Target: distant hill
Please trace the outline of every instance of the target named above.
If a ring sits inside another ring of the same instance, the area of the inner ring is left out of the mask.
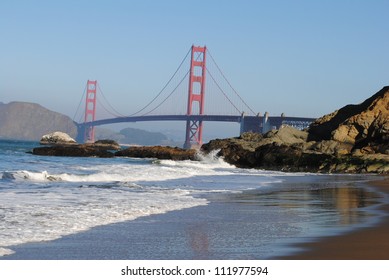
[[[182,145],[182,143],[176,143],[171,140],[165,135],[159,132],[152,132],[140,129],[132,128],[126,128],[119,131],[121,132],[115,132],[109,129],[98,127],[96,129],[96,139],[111,139],[116,141],[122,144],[145,145]]]
[[[7,104],[0,102],[0,139],[11,139],[24,140],[39,141],[43,135],[56,131],[65,132],[75,139],[77,134],[77,126],[68,116],[49,110],[38,104],[25,102],[11,102]],[[139,129],[131,128],[122,129],[119,133],[106,128],[96,127],[96,140],[103,139],[111,139],[123,144],[152,145],[177,145],[164,134],[157,132],[151,132]]]
[[[68,133],[70,136],[75,137],[77,133],[77,128],[74,122],[67,116],[47,109],[38,104],[23,102],[13,102],[6,104],[0,102],[0,139],[12,139],[37,141],[41,139],[42,135],[55,131],[60,131]]]
[[[133,143],[137,144],[148,145],[157,145],[162,144],[165,140],[165,142],[169,139],[163,134],[159,132],[150,132],[138,129],[130,128],[125,128],[120,131],[120,134],[124,135],[125,138],[124,138],[122,143],[133,144]]]

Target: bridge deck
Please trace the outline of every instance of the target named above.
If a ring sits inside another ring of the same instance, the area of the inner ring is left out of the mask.
[[[256,119],[260,122],[263,122],[264,116],[253,116],[231,115],[151,115],[149,116],[139,116],[121,117],[106,119],[99,120],[83,123],[77,124],[80,126],[97,126],[118,123],[133,122],[156,121],[186,121],[191,120],[202,121],[225,122],[232,122],[241,123],[243,119]],[[292,117],[270,116],[268,119],[271,124],[275,124],[287,122],[294,122],[309,123],[315,120],[314,118]]]

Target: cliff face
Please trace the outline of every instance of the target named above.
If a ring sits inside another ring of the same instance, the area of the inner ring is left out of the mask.
[[[388,149],[389,133],[389,87],[385,87],[359,105],[348,105],[330,114],[324,116],[315,121],[310,127],[308,140],[320,141],[325,140],[332,140],[350,145],[351,150],[361,149],[366,152],[372,152],[384,153]]]
[[[63,131],[74,137],[77,135],[77,128],[73,121],[69,117],[49,110],[37,104],[22,102],[12,102],[8,104],[0,103],[0,139],[13,139],[26,140],[39,141],[43,135],[55,131]]]
[[[201,147],[204,152],[220,149],[219,155],[224,157],[227,162],[241,167],[260,168],[276,170],[293,171],[362,173],[366,172],[383,173],[389,174],[389,87],[385,87],[359,105],[348,105],[330,114],[324,116],[315,121],[307,131],[298,131],[288,126],[275,131],[271,131],[262,136],[258,135],[244,134],[238,138],[213,140]]]

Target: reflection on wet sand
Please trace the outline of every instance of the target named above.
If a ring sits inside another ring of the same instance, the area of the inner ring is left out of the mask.
[[[363,188],[344,186],[337,187],[326,187],[328,188],[313,187],[309,189],[303,189],[272,192],[274,193],[263,194],[263,197],[266,202],[265,205],[273,206],[277,206],[290,209],[299,209],[306,213],[321,215],[332,212],[337,214],[338,218],[338,224],[345,225],[353,225],[361,222],[369,213],[361,209],[369,206],[376,205],[380,196],[376,193],[371,192]]]
[[[301,228],[312,228],[313,232],[319,233],[323,236],[337,234],[339,229],[351,229],[355,226],[365,223],[373,214],[367,207],[380,204],[380,194],[352,185],[311,184],[303,186],[291,186],[287,189],[283,188],[271,188],[259,189],[238,194],[230,194],[225,197],[225,202],[236,204],[236,212],[232,211],[230,217],[223,226],[217,226],[211,223],[202,223],[192,224],[186,228],[187,243],[192,251],[192,259],[211,259],[215,250],[223,251],[231,241],[231,248],[241,243],[241,250],[250,250],[250,244],[255,245],[254,239],[261,239],[265,238],[261,233],[261,227],[275,226],[277,232],[281,237],[280,230],[287,228],[295,229],[297,234]],[[289,213],[285,218],[284,224],[270,225],[272,217],[266,217],[267,213],[274,213],[274,209],[280,209],[281,213]],[[232,240],[225,240],[223,230],[227,231],[237,227],[240,234]],[[247,217],[248,212],[255,213],[251,220],[239,220],[240,217]],[[246,211],[245,215],[239,215],[240,211]],[[254,255],[256,249],[251,247]],[[217,203],[224,203],[220,199]],[[294,218],[289,220],[288,215]]]
[[[190,227],[188,228],[187,233],[189,241],[190,248],[191,248],[194,254],[194,259],[206,259],[209,254],[209,240],[206,228],[203,225],[199,224],[200,225]]]
[[[329,209],[333,209],[337,211],[340,217],[339,222],[343,225],[351,225],[360,222],[360,215],[366,215],[366,212],[356,211],[359,208],[363,208],[375,204],[374,199],[378,197],[373,193],[367,191],[361,188],[342,187],[340,188],[325,189],[318,191],[320,196],[322,200],[327,202]]]

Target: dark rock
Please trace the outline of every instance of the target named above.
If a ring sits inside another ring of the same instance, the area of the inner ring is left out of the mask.
[[[239,137],[226,139],[218,139],[212,140],[208,143],[202,145],[201,150],[206,153],[208,153],[214,150],[219,150],[217,156],[223,157],[226,162],[233,164],[240,167],[250,167],[255,166],[255,150],[261,143],[263,136],[257,133],[248,132],[243,134]]]
[[[181,160],[195,160],[197,151],[193,149],[186,150],[177,147],[159,146],[135,146],[116,152],[115,156],[131,157],[140,158],[156,158],[160,159]]]
[[[58,145],[52,146],[38,147],[33,149],[32,154],[36,155],[47,156],[58,156],[79,157],[98,157],[107,158],[115,156],[113,153],[108,151],[104,148],[98,147],[88,144],[77,144],[75,145]]]
[[[218,155],[223,156],[226,161],[239,167],[258,168],[286,171],[359,173],[380,173],[389,174],[389,87],[386,87],[359,105],[348,105],[333,113],[320,118],[311,125],[308,131],[300,131],[290,127],[284,127],[278,130],[273,130],[262,136],[249,134],[236,138],[213,140],[201,147],[202,151],[207,153],[213,150],[219,150]]]
[[[113,140],[106,139],[102,140],[99,140],[93,143],[92,146],[99,147],[103,149],[110,150],[120,150],[121,148],[119,144],[115,141]]]

